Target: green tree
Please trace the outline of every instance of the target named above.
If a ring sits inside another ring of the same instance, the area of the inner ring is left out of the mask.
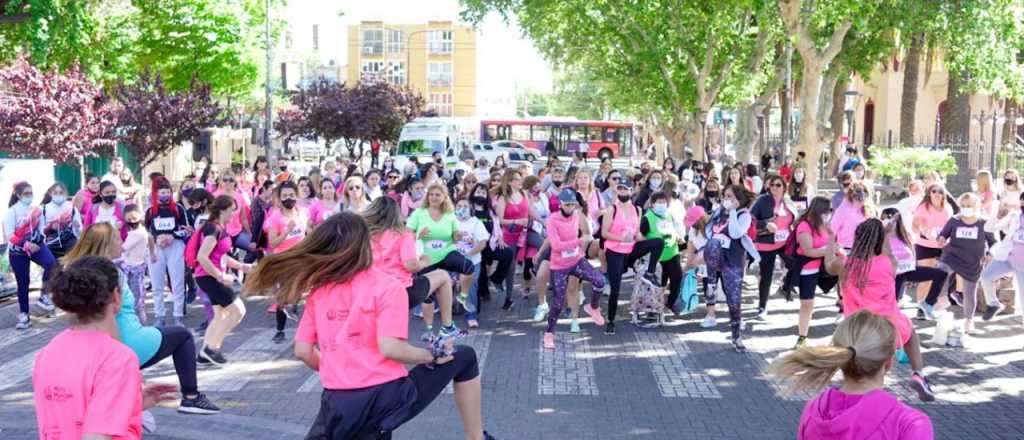
[[[551,115],[573,117],[586,120],[597,120],[602,119],[609,104],[606,96],[605,87],[598,75],[579,68],[573,68],[569,70],[560,72],[556,75],[554,83],[554,91],[551,97]]]

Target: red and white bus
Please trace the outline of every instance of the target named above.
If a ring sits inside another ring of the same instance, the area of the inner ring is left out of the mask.
[[[520,143],[524,146],[538,150],[543,154],[548,154],[552,150],[561,155],[578,153],[580,144],[584,143],[588,145],[588,157],[613,158],[631,154],[633,143],[634,124],[629,122],[605,121],[590,121],[570,119],[546,119],[540,118],[523,120],[481,120],[480,137],[482,143],[492,143],[500,141],[508,141]]]

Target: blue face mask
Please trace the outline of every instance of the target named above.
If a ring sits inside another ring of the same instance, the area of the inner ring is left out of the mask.
[[[660,217],[664,217],[667,212],[667,205],[663,203],[657,203],[653,205],[653,212]]]
[[[651,179],[649,183],[651,189],[656,190],[660,188],[662,183],[662,181],[657,179]]]
[[[464,220],[469,218],[470,216],[470,210],[467,208],[459,208],[455,210],[455,214],[458,219]]]
[[[20,197],[19,201],[22,205],[27,207],[31,205],[33,201],[33,196],[29,196],[25,197]]]
[[[66,196],[64,195],[55,195],[57,196],[52,196],[51,199],[52,203],[59,206],[63,204],[66,200]]]

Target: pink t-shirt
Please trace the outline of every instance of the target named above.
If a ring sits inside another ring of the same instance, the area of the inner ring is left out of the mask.
[[[635,236],[639,229],[639,216],[635,207],[631,203],[624,207],[617,205],[613,208],[613,217],[609,232],[615,236],[627,236],[629,241],[619,241],[606,239],[605,244],[606,250],[610,250],[620,254],[627,254],[631,253],[635,244]]]
[[[372,268],[356,274],[348,283],[324,285],[315,289],[309,296],[295,336],[295,341],[318,345],[320,352],[319,372],[324,389],[341,390],[366,388],[408,376],[407,371],[403,364],[386,358],[379,352],[378,337],[388,337],[404,340],[408,339],[408,297],[404,287],[387,274]]]
[[[840,247],[849,249],[853,247],[854,239],[854,234],[857,227],[866,220],[862,207],[854,204],[846,200],[844,200],[832,215],[830,225],[836,236],[836,240]]]
[[[919,221],[921,225],[921,233],[924,237],[915,237],[916,244],[923,247],[934,248],[940,248],[939,243],[935,239],[952,215],[946,209],[940,210],[933,209],[929,204],[922,204],[917,207],[914,214],[915,221]]]
[[[799,241],[800,234],[810,234],[812,238],[812,244],[813,248],[818,249],[828,244],[828,238],[826,234],[823,234],[818,231],[812,231],[810,224],[805,221],[799,224],[796,229],[796,233]],[[816,260],[809,262],[804,266],[803,271],[813,273],[821,269],[821,259],[816,259]],[[802,248],[798,245],[796,251],[798,255],[806,255]]]
[[[785,244],[789,237],[790,231],[790,226],[795,219],[794,215],[787,207],[784,203],[777,203],[775,207],[775,222],[777,229],[774,235],[774,243],[755,243],[755,246],[758,251],[773,251],[782,248]]]
[[[295,207],[296,211],[294,219],[297,226],[289,231],[288,226],[292,219],[280,211],[275,211],[267,221],[266,225],[267,231],[274,231],[275,235],[287,234],[285,239],[275,247],[271,249],[272,253],[279,253],[291,248],[300,242],[306,236],[308,227],[309,217],[306,209]]]
[[[210,260],[217,268],[223,272],[227,268],[222,258],[231,250],[231,238],[224,232],[223,228],[217,227],[214,223],[208,222],[204,224],[201,232],[204,236],[204,242],[206,236],[212,236],[219,240],[210,254]],[[197,264],[194,274],[196,277],[209,275],[205,270],[201,264]],[[200,242],[200,248],[203,246]]]
[[[891,261],[887,255],[879,255],[871,258],[868,262],[869,266],[865,272],[866,278],[862,289],[857,287],[857,280],[848,274],[842,286],[843,298],[843,313],[847,317],[860,310],[866,309],[887,319],[895,328],[897,332],[897,346],[901,347],[907,343],[912,335],[913,328],[908,317],[902,313],[896,300],[895,275]]]
[[[243,229],[241,218],[242,215],[248,215],[250,207],[250,200],[240,189],[236,189],[235,194],[232,195],[236,202],[237,206],[236,212],[229,223],[225,227],[228,234],[233,237],[237,236]],[[218,188],[217,190],[212,193],[215,198],[226,193]]]
[[[67,329],[55,336],[36,356],[33,374],[33,388],[40,439],[80,439],[85,432],[111,436],[115,439],[140,439],[142,435],[142,378],[137,357],[130,348],[103,332]]]
[[[529,216],[529,202],[528,198],[523,196],[518,203],[513,203],[510,198],[506,198],[506,202],[503,220],[516,220],[527,219]],[[503,230],[503,238],[506,245],[513,246],[518,246],[520,238],[525,231],[525,226],[519,225],[506,225]],[[514,227],[514,233],[512,230]]]
[[[551,259],[550,264],[551,270],[562,270],[574,267],[583,256],[579,234],[579,216],[578,212],[567,218],[559,210],[549,216],[546,223],[547,232],[551,248]]]
[[[373,237],[371,241],[374,268],[389,275],[399,281],[404,288],[412,285],[412,273],[406,269],[404,262],[417,258],[415,238],[411,231],[399,232],[388,230]]]

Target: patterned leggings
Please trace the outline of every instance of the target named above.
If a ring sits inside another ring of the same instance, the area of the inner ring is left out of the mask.
[[[559,316],[560,316],[564,306],[569,276],[572,276],[588,282],[597,290],[603,289],[606,282],[604,275],[590,265],[586,258],[581,258],[574,266],[567,269],[557,270],[552,270],[551,275],[554,286],[552,293],[552,297],[548,302],[549,307],[547,332],[553,333]]]
[[[147,264],[132,266],[126,264],[122,264],[122,268],[125,274],[128,286],[132,291],[135,301],[135,311],[140,320],[146,321],[145,302],[145,298],[144,281],[147,270]]]
[[[709,281],[706,287],[710,293],[706,294],[712,299],[715,294],[717,282],[721,280],[729,312],[730,326],[733,338],[738,337],[742,325],[741,318],[741,296],[743,277],[743,268],[740,266],[733,266],[728,264],[724,264],[717,270],[713,270],[709,267]],[[714,304],[710,300],[708,304]]]

